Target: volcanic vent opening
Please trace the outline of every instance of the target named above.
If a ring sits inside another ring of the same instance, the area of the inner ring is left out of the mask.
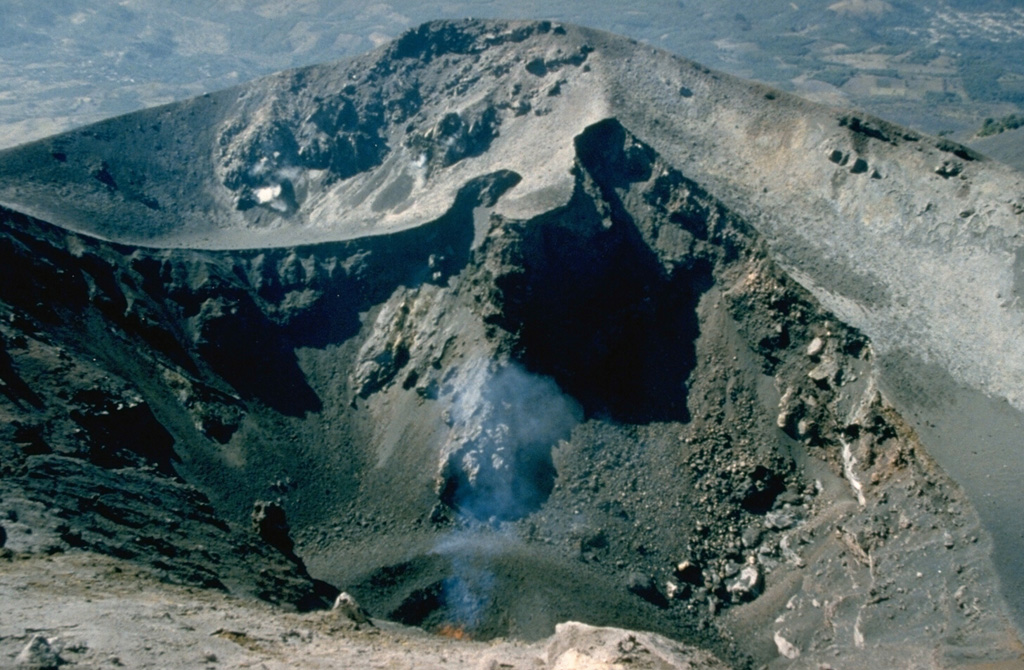
[[[704,585],[705,575],[724,573],[748,557],[734,550],[728,533],[693,531],[696,526],[759,522],[790,482],[791,463],[771,451],[775,415],[756,415],[763,372],[727,306],[746,291],[725,299],[756,257],[748,228],[613,120],[593,125],[576,139],[575,189],[566,204],[525,221],[492,217],[490,230],[459,277],[462,296],[483,319],[489,349],[465,348],[482,355],[468,358],[456,355],[417,375],[415,385],[438,400],[443,424],[430,549],[412,561],[406,557],[362,582],[377,606],[392,618],[433,631],[462,630],[478,638],[501,636],[542,638],[564,619],[661,631],[688,636],[686,618],[704,616],[709,594],[718,604],[753,598],[758,584],[729,591],[725,582]],[[722,441],[745,445],[746,469],[719,472],[729,459],[729,446],[714,441],[728,433]],[[716,462],[692,467],[695,440],[705,441]],[[733,492],[708,503],[703,473]],[[750,337],[777,326],[766,314],[749,312],[758,322]],[[688,557],[692,564],[678,576],[672,568]],[[748,487],[755,496],[743,506]]]
[[[1005,347],[947,347],[975,331],[940,308],[982,296],[948,281],[944,267],[966,267],[974,287],[1000,282],[971,312],[981,325],[1009,325],[1024,261],[1011,236],[1021,208],[997,198],[1019,183],[956,148],[872,119],[863,122],[595,31],[555,23],[434,23],[357,60],[300,69],[0,152],[0,517],[8,551],[93,550],[153,571],[161,579],[248,595],[300,609],[331,604],[332,585],[358,599],[368,613],[454,636],[544,638],[564,620],[658,632],[710,646],[743,667],[831,664],[889,668],[909,660],[908,643],[931,661],[969,658],[1005,638],[987,529],[1013,534],[988,522],[924,454],[931,441],[956,465],[959,439],[992,418],[1006,436],[1013,417],[956,390],[960,411],[942,413],[956,373],[989,369]],[[885,398],[888,391],[916,412],[920,435]],[[842,316],[870,326],[885,359]],[[967,417],[958,433],[938,429]]]

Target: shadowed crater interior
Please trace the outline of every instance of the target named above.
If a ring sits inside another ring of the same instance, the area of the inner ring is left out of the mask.
[[[528,369],[550,376],[583,406],[588,416],[601,416],[628,423],[688,419],[686,381],[695,365],[694,341],[700,333],[696,307],[701,296],[713,283],[711,261],[700,257],[667,268],[645,240],[625,202],[635,185],[650,181],[655,156],[649,148],[634,142],[615,120],[595,125],[578,137],[577,189],[570,204],[524,226],[510,226],[518,236],[513,264],[519,269],[498,279],[503,301],[498,323],[517,336],[516,352]],[[703,227],[703,220],[689,222]]]

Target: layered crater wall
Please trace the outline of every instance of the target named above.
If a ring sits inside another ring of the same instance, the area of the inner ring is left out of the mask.
[[[1018,471],[1015,322],[1017,178],[968,151],[869,118],[827,110],[602,33],[553,23],[431,23],[356,61],[289,72],[225,92],[113,120],[0,154],[0,276],[4,490],[62,545],[128,556],[173,578],[310,607],[341,588],[353,591],[374,614],[435,630],[540,639],[566,618],[654,630],[710,646],[738,665],[829,658],[835,651],[877,666],[937,657],[953,662],[977,646],[1004,650],[1010,625],[995,593],[997,572],[1009,590],[1020,577],[1006,557],[1021,541],[1007,515],[1020,493],[1002,485]],[[151,535],[138,534],[161,497],[90,498],[62,482],[81,469],[109,481],[154,482],[208,538],[199,553],[172,549],[192,527],[170,516]],[[30,547],[26,534],[9,532],[14,546]],[[959,458],[968,439],[978,458]]]

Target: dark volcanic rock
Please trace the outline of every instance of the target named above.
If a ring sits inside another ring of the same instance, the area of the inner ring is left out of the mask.
[[[24,477],[4,480],[4,499],[17,510],[18,505],[11,493],[15,490],[28,501],[46,505],[46,516],[31,532],[37,535],[54,535],[48,550],[87,549],[138,562],[170,581],[254,595],[269,601],[304,609],[323,605],[311,579],[274,550],[259,543],[219,518],[209,501],[194,488],[171,480],[158,472],[123,469],[114,471],[79,460],[56,456],[29,457]]]
[[[288,558],[294,558],[294,543],[290,535],[290,531],[283,508],[277,502],[258,501],[253,505],[252,520],[252,529],[261,538]]]

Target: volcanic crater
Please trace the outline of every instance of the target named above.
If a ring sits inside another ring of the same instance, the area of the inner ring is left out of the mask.
[[[602,32],[545,22],[429,23],[356,60],[292,71],[199,98],[124,116],[0,153],[0,502],[8,549],[21,553],[89,550],[135,562],[167,580],[252,596],[302,610],[324,607],[343,589],[374,615],[460,637],[542,639],[567,620],[656,632],[708,648],[738,667],[851,658],[873,667],[933,658],[952,664],[981,648],[1005,650],[1013,623],[997,591],[1015,578],[992,562],[991,522],[934,459],[891,356],[910,339],[956,374],[966,367],[909,321],[929,276],[892,268],[870,226],[916,211],[905,245],[961,238],[947,227],[987,211],[988,248],[1004,262],[996,229],[1020,230],[1020,203],[993,194],[1022,180],[968,150],[866,117],[825,109]],[[961,357],[989,355],[969,345]]]

